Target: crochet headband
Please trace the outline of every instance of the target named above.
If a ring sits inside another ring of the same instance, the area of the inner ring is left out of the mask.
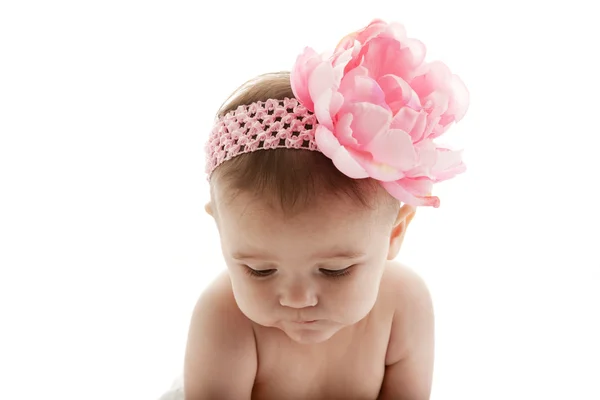
[[[331,54],[319,54],[307,47],[297,59],[290,73],[291,85],[295,98],[273,99],[240,106],[217,120],[205,148],[207,160],[206,171],[208,178],[220,164],[240,154],[269,149],[286,148],[319,151],[329,158],[340,171],[353,179],[374,178],[396,199],[415,206],[439,206],[439,198],[431,195],[433,184],[453,177],[465,171],[460,152],[438,146],[434,140],[465,115],[469,101],[469,94],[462,81],[441,62],[424,63],[425,47],[420,41],[407,37],[403,26],[396,23],[388,24],[381,20],[374,20],[366,27],[343,38]]]
[[[315,128],[317,124],[316,116],[293,98],[285,98],[280,100],[270,99],[264,102],[256,102],[249,105],[244,105],[226,114],[218,120],[213,129],[207,145],[207,160],[206,171],[209,176],[217,166],[237,155],[263,149],[286,148],[318,150],[315,140]]]

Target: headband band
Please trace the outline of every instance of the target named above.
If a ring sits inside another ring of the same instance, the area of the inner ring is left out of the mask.
[[[315,140],[315,133],[317,122],[315,115],[293,98],[285,98],[281,100],[273,99],[240,106],[235,110],[231,111],[218,120],[214,126],[206,146],[206,172],[209,178],[215,168],[224,162],[238,155],[264,149],[286,148],[295,149],[318,150]]]

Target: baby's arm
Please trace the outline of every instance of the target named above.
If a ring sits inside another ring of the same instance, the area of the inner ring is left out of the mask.
[[[186,349],[184,371],[184,392],[186,400],[218,399],[223,400],[250,400],[257,368],[256,346],[251,322],[241,313],[234,299],[228,275],[223,274],[200,297],[195,307],[191,321]]]
[[[432,301],[429,291],[424,281],[414,272],[407,268],[402,267],[397,269],[391,275],[391,279],[398,295],[392,297],[396,310],[393,321],[386,362],[386,370],[379,400],[426,400],[430,399],[434,359],[434,315]]]

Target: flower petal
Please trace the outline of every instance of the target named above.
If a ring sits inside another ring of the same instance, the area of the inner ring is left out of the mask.
[[[410,191],[413,195],[418,196],[427,196],[431,195],[433,187],[433,182],[426,178],[403,178],[401,184],[405,189]]]
[[[335,153],[341,145],[337,138],[333,134],[328,128],[321,124],[319,124],[315,131],[315,141],[317,145],[319,151],[329,158],[333,157]]]
[[[453,75],[452,79],[450,84],[452,89],[452,95],[448,107],[448,112],[454,116],[454,121],[458,122],[463,118],[467,111],[469,104],[470,98],[469,100],[470,95],[468,90],[463,82],[457,75]]]
[[[377,83],[385,94],[385,100],[391,109],[394,116],[403,107],[405,106],[418,111],[421,109],[421,104],[418,96],[406,81],[399,77],[394,75],[389,74],[381,77],[377,82]]]
[[[345,36],[338,44],[336,48],[336,51],[341,48],[346,49],[352,46],[353,42],[359,42],[360,44],[364,44],[369,40],[378,35],[382,32],[386,31],[388,24],[384,21],[380,19],[374,19],[371,23],[362,29],[351,33]]]
[[[315,131],[315,140],[319,150],[325,155],[332,160],[337,169],[346,175],[354,179],[368,178],[369,174],[365,170],[350,154],[339,142],[332,132],[320,124]]]
[[[346,74],[340,84],[339,91],[344,97],[347,104],[361,102],[366,102],[381,105],[387,108],[385,94],[380,87],[377,82],[368,76],[368,71],[363,67],[357,67]]]
[[[378,164],[386,165],[394,169],[405,171],[414,168],[417,161],[417,156],[410,136],[404,131],[396,129],[391,129],[376,136],[364,149],[369,151]]]
[[[466,171],[466,167],[462,160],[462,151],[455,151],[443,148],[437,148],[437,161],[431,171],[435,182],[443,181],[452,178],[457,175]]]
[[[356,40],[363,44],[385,32],[389,31],[389,27],[387,23],[380,19],[374,19],[370,24],[360,31],[356,32]]]
[[[425,58],[426,54],[426,48],[424,44],[420,41],[416,39],[411,38],[407,38],[403,43],[406,47],[410,49],[410,53],[412,57],[412,67],[415,68],[422,64]]]
[[[422,100],[424,98],[436,90],[442,90],[447,91],[448,86],[451,78],[451,73],[448,67],[440,61],[436,61],[424,64],[420,66],[416,77],[409,82],[411,86]]]
[[[419,179],[422,178],[433,179],[433,175],[432,171],[437,161],[438,152],[437,151],[437,146],[430,140],[423,140],[415,145],[415,150],[418,158],[418,162],[415,168],[412,169],[405,174],[409,177]]]
[[[316,117],[319,123],[326,126],[329,130],[334,130],[333,117],[338,113],[344,102],[343,96],[338,92],[334,92],[333,89],[329,89],[322,92],[321,96],[315,100],[314,111]]]
[[[360,179],[369,177],[369,175],[365,169],[353,158],[348,150],[344,147],[340,147],[336,152],[332,158],[334,165],[343,173],[351,178],[356,179]]]
[[[438,197],[419,194],[423,191],[422,185],[428,185],[428,181],[422,180],[424,181],[411,180],[406,178],[393,182],[381,182],[381,184],[388,193],[400,201],[413,206],[431,206],[435,208],[439,207],[440,202]]]
[[[369,152],[357,151],[351,148],[347,148],[348,151],[352,156],[365,170],[370,177],[379,181],[388,182],[399,180],[405,176],[404,171],[403,171],[388,164],[382,163],[373,157]]]
[[[407,81],[414,76],[416,67],[415,62],[416,57],[409,47],[403,47],[403,44],[392,38],[382,37],[377,37],[362,46],[363,47],[357,58],[363,57],[361,65],[365,66],[369,70],[369,74],[373,79],[378,80],[383,76],[389,74],[395,75]]]
[[[308,78],[308,92],[315,103],[326,91],[337,90],[340,82],[336,82],[332,65],[328,62],[322,62],[316,66]]]
[[[353,119],[351,127],[353,132],[353,137],[357,140],[360,145],[365,146],[375,137],[388,129],[391,121],[391,112],[383,107],[369,103],[363,102],[351,104],[348,109],[353,115]]]
[[[346,113],[347,114],[338,115],[338,120],[335,129],[337,138],[341,144],[347,147],[357,148],[359,145],[355,138],[352,135],[352,131],[351,126],[353,118],[352,114]]]
[[[314,98],[314,112],[317,119],[320,124],[326,127],[330,130],[334,130],[332,115],[330,107],[332,102],[333,91],[330,87],[329,89],[322,91],[319,97]]]
[[[390,129],[400,129],[408,133],[411,137],[413,142],[416,143],[423,139],[427,122],[427,114],[422,111],[416,111],[408,107],[402,107],[394,117],[390,125]]]
[[[308,86],[308,78],[321,60],[319,55],[311,47],[306,47],[301,55],[299,55],[290,73],[290,82],[294,95],[305,107],[311,111],[313,111],[313,102],[309,95]]]
[[[334,71],[334,77],[336,82],[340,82],[344,74],[344,71],[348,63],[353,59],[354,53],[359,53],[361,44],[357,43],[356,46],[352,47],[348,49],[335,54],[332,58],[332,64]]]

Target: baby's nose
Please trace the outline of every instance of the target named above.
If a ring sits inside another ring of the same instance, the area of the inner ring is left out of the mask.
[[[289,285],[281,292],[279,301],[281,306],[293,308],[299,308],[312,307],[317,305],[318,301],[317,293],[309,284],[298,282],[294,282]]]

